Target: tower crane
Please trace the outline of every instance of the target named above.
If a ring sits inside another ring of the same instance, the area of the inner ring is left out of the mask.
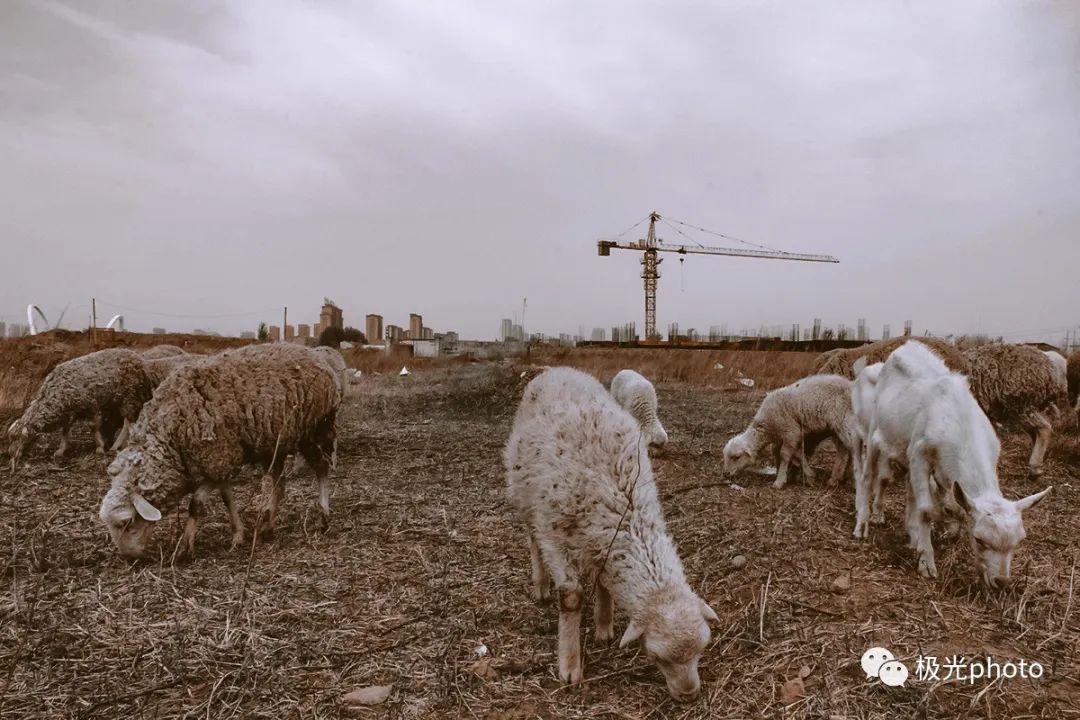
[[[658,252],[673,252],[681,255],[694,254],[721,255],[739,257],[831,263],[839,263],[838,259],[831,255],[796,253],[765,249],[750,249],[715,247],[667,243],[656,237],[656,223],[664,219],[655,211],[648,216],[649,225],[646,237],[633,242],[621,242],[617,240],[598,240],[598,255],[607,257],[612,249],[632,250],[644,253],[641,261],[645,295],[645,340],[651,340],[659,337],[656,331],[656,296],[657,282],[660,276],[658,267],[662,260],[658,256]]]

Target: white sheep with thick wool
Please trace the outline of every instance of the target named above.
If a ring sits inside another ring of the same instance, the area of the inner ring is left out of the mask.
[[[1051,488],[1013,502],[1001,495],[997,474],[1000,443],[991,424],[970,391],[967,378],[949,370],[940,357],[918,342],[907,342],[891,354],[880,373],[870,435],[870,443],[863,482],[879,482],[881,473],[887,472],[891,460],[908,467],[909,489],[906,514],[910,545],[918,552],[918,571],[924,576],[937,577],[930,522],[939,517],[941,505],[966,514],[970,538],[984,583],[995,589],[1010,583],[1012,557],[1025,535],[1022,513],[1044,498]],[[869,511],[864,490],[857,512],[855,536],[865,536]]]
[[[785,486],[791,461],[797,454],[806,479],[812,481],[813,473],[806,458],[805,446],[812,448],[823,438],[832,437],[837,444],[837,455],[830,481],[834,485],[842,479],[856,443],[856,423],[851,399],[852,381],[838,375],[814,375],[768,393],[755,414],[748,428],[728,441],[724,449],[724,468],[726,474],[732,474],[761,460],[764,452],[774,450],[778,466],[774,487],[781,488]]]
[[[610,384],[610,391],[615,400],[637,420],[643,432],[648,437],[650,445],[658,449],[664,448],[668,441],[668,435],[659,419],[657,395],[653,384],[641,374],[631,369],[624,369],[615,375]]]
[[[595,580],[595,637],[602,642],[613,639],[613,606],[623,607],[631,619],[621,641],[621,647],[639,638],[665,677],[670,694],[681,702],[695,698],[701,688],[697,664],[710,639],[709,621],[717,617],[688,584],[675,546],[666,528],[647,451],[637,421],[620,406],[594,377],[570,368],[551,368],[531,381],[526,388],[504,453],[508,498],[527,533],[536,598],[547,599],[551,580],[557,591],[559,610],[558,662],[560,679],[573,684],[582,682],[581,616],[587,582]]]

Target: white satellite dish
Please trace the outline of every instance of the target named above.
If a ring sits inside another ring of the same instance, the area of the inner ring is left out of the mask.
[[[123,315],[117,314],[106,324],[105,329],[116,329],[122,332],[125,331]]]

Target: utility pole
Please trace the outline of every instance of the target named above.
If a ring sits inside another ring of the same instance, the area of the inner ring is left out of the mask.
[[[96,345],[97,336],[96,335],[96,298],[92,297],[91,330],[91,341],[93,345]]]
[[[286,334],[286,328],[288,324],[288,310],[287,306],[284,306],[283,320],[283,324],[281,329],[281,333],[279,337],[279,341],[284,341]]]

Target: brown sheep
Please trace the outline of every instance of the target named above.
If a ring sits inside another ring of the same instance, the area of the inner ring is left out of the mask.
[[[1050,360],[1042,351],[1030,346],[1005,344],[986,344],[966,350],[964,354],[971,364],[970,381],[972,393],[990,420],[1005,424],[1018,424],[1032,436],[1033,447],[1029,460],[1029,471],[1032,476],[1040,476],[1042,462],[1049,445],[1052,429],[1050,418],[1058,415],[1058,406],[1066,402],[1067,391]]]
[[[885,361],[892,352],[909,340],[915,340],[927,346],[942,358],[951,370],[965,374],[970,371],[970,363],[961,351],[951,344],[941,339],[929,336],[913,338],[901,336],[853,348],[828,351],[819,355],[815,364],[815,374],[837,374],[854,380],[855,374],[852,369],[856,360],[865,357],[868,365]]]
[[[175,370],[162,382],[132,428],[128,445],[109,467],[113,485],[101,504],[100,517],[123,556],[141,556],[163,509],[174,508],[179,499],[194,492],[184,538],[188,551],[192,551],[196,527],[208,489],[218,489],[229,511],[234,533],[234,545],[243,540],[243,529],[232,500],[230,484],[244,464],[257,463],[267,468],[273,486],[258,527],[260,531],[272,529],[277,506],[284,493],[282,473],[287,455],[300,452],[319,477],[320,505],[325,526],[329,519],[329,486],[327,477],[335,454],[335,418],[341,399],[340,388],[319,354],[295,344],[254,345],[226,352]]]

